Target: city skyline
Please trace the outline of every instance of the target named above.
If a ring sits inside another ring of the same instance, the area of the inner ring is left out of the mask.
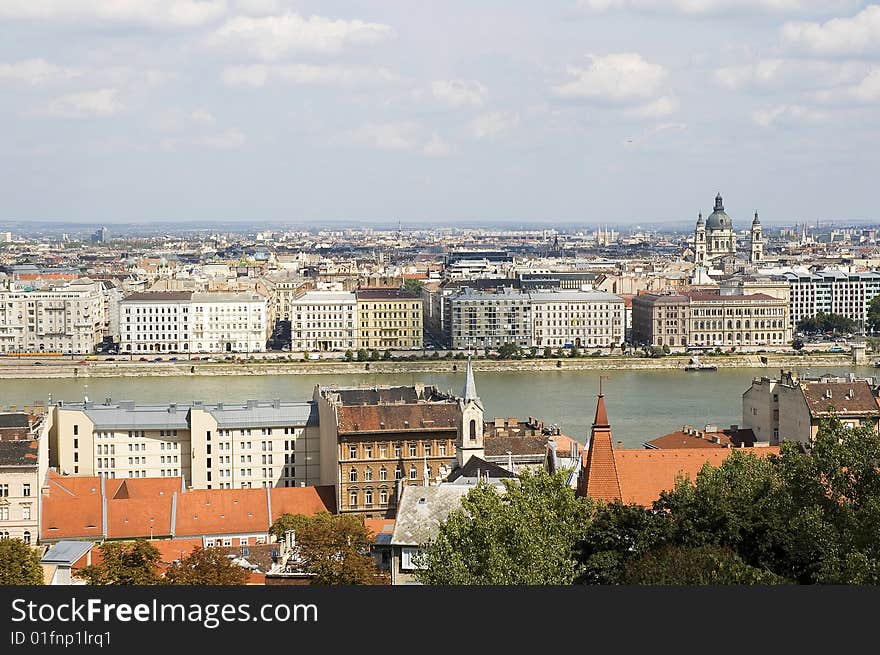
[[[0,92],[2,107],[4,221],[143,222],[147,221],[382,222],[401,220],[410,224],[477,222],[615,224],[687,222],[710,210],[713,194],[723,192],[735,222],[746,224],[755,210],[766,223],[872,220],[878,117],[880,6],[856,0],[751,2],[658,2],[651,0],[571,0],[533,7],[522,3],[446,4],[441,8],[393,2],[375,6],[354,2],[288,2],[281,0],[136,0],[121,6],[107,0],[13,1],[0,7]]]

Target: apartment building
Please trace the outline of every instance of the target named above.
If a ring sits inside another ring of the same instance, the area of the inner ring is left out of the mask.
[[[356,349],[358,345],[357,301],[354,293],[331,291],[307,291],[291,302],[291,351],[326,351]]]
[[[742,397],[743,418],[742,427],[752,429],[757,439],[766,440],[775,445],[785,440],[798,441],[805,444],[811,443],[817,435],[822,420],[836,415],[848,427],[869,426],[876,431],[880,430],[880,405],[878,401],[878,391],[871,380],[857,379],[853,376],[845,377],[826,376],[814,378],[799,378],[793,371],[782,371],[779,378],[761,377],[754,379]]]
[[[104,403],[58,403],[53,407],[54,422],[50,435],[51,464],[65,474],[97,476],[107,478],[138,478],[183,477],[189,486],[199,489],[217,489],[314,485],[320,474],[317,410],[315,403],[249,400],[243,403],[204,403],[153,405],[138,405],[131,401],[114,402],[108,398]]]
[[[848,273],[843,271],[828,270],[815,273],[799,272],[784,273],[782,277],[790,286],[790,324],[794,328],[801,319],[814,317],[818,312],[840,314],[855,321],[859,326],[864,327],[867,319],[868,307],[872,299],[880,293],[880,272],[870,272]]]
[[[266,343],[271,330],[268,319],[268,299],[259,294],[244,292],[213,292],[205,293],[197,292],[192,294],[191,303],[191,329],[190,352],[233,352],[242,353],[261,352],[266,350]]]
[[[51,415],[43,414],[37,416],[20,412],[0,414],[0,539],[18,538],[29,544],[37,544],[41,513],[41,490],[47,477],[49,461],[48,448],[48,431],[51,425]]]
[[[792,336],[789,317],[789,305],[786,300],[761,293],[741,294],[723,294],[716,291],[697,291],[686,294],[672,295],[642,294],[633,298],[633,340],[636,344],[662,347],[668,345],[671,349],[698,348],[732,348],[757,349],[784,346],[791,342]]]
[[[38,287],[31,282],[17,282],[4,289],[0,289],[0,353],[31,352],[55,352],[84,354],[94,352],[95,345],[102,341],[105,322],[104,300],[101,284],[86,278],[67,282],[51,282]]]
[[[563,347],[569,345],[580,348],[599,348],[622,343],[625,339],[625,308],[623,299],[613,294],[601,292],[561,291],[549,291],[529,293],[533,320],[533,346]]]
[[[366,349],[419,349],[423,347],[423,302],[420,296],[401,289],[362,289],[355,292],[357,309],[358,333],[358,347]]]
[[[465,288],[460,294],[451,298],[450,327],[451,332],[449,341],[454,349],[476,348],[496,348],[509,343],[516,344],[522,347],[532,346],[533,329],[532,306],[529,294],[506,289],[501,293],[489,293]]]
[[[265,350],[269,327],[267,320],[267,299],[259,294],[244,292],[148,292],[131,294],[119,302],[120,322],[120,351],[131,354],[184,353],[261,352]]]

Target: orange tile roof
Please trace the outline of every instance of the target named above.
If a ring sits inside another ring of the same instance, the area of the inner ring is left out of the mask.
[[[598,398],[596,412],[591,434],[590,446],[586,454],[586,459],[581,477],[581,493],[595,499],[600,499],[608,501],[621,497],[621,487],[612,444],[612,436],[604,400],[604,395],[600,394]]]
[[[102,500],[99,493],[73,497],[56,492],[43,499],[41,515],[41,539],[54,539],[86,537],[102,538]]]
[[[163,499],[152,498],[148,499],[139,498],[133,499],[107,499],[107,539],[115,539],[135,538],[147,536],[159,537],[170,536],[172,532],[171,518],[172,514],[172,496],[170,495]]]
[[[273,522],[284,513],[299,514],[310,516],[324,511],[336,514],[336,503],[335,488],[332,484],[323,486],[303,487],[280,487],[271,489],[272,520]]]
[[[355,433],[369,431],[415,431],[436,429],[455,430],[460,415],[457,403],[412,403],[414,404],[391,405],[342,406],[338,410],[338,433]]]
[[[393,533],[396,522],[396,519],[378,518],[364,518],[364,523],[367,528],[372,534],[374,539],[377,535],[385,533]]]
[[[267,491],[264,487],[256,489],[192,490],[178,496],[175,536],[182,536],[266,532],[271,525],[268,514]]]

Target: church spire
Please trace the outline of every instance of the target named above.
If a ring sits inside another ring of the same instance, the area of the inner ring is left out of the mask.
[[[758,212],[756,211],[754,215],[754,219],[753,220],[752,225],[760,225],[759,217],[758,216]]]
[[[604,394],[599,392],[594,422],[592,426],[590,440],[586,454],[586,461],[581,472],[578,488],[579,495],[609,502],[622,498],[620,483],[612,442],[612,436],[611,427],[608,421],[604,398]]]
[[[721,196],[720,191],[716,196],[715,200],[714,211],[724,211],[722,196]]]
[[[704,220],[700,211],[698,214],[697,228],[705,226],[704,225]]]
[[[465,383],[464,385],[462,394],[465,401],[479,400],[479,396],[477,394],[474,376],[470,356],[467,362]]]

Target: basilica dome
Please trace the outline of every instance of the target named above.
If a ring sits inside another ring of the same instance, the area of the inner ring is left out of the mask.
[[[732,223],[730,217],[725,213],[722,198],[719,193],[715,200],[714,212],[710,215],[706,221],[706,230],[715,230],[732,229]]]

